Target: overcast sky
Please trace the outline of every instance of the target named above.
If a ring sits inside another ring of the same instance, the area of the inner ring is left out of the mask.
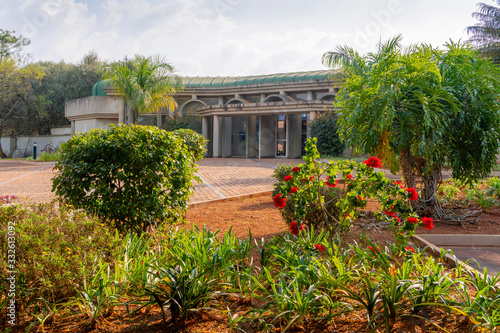
[[[229,75],[235,76],[324,69],[321,60],[322,54],[340,44],[346,44],[364,53],[372,50],[380,39],[384,40],[402,33],[404,43],[426,42],[438,47],[451,38],[456,41],[468,39],[465,28],[477,22],[470,15],[477,10],[476,0],[251,0],[95,0],[88,1],[66,0],[3,0],[0,9],[0,28],[14,31],[32,39],[32,44],[25,49],[37,60],[76,62],[91,50],[95,50],[101,58],[108,60],[119,60],[125,56],[163,54],[182,76]],[[494,4],[493,0],[482,0],[487,3]]]

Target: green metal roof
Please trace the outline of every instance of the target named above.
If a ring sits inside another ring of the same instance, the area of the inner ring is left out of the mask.
[[[251,76],[231,77],[181,77],[185,88],[212,88],[238,86],[263,84],[270,83],[289,82],[332,79],[339,71],[329,70],[319,70],[317,71],[296,72],[288,73],[283,73]],[[92,96],[107,96],[103,88],[111,85],[109,80],[101,80],[94,85],[92,91]]]
[[[92,91],[92,96],[106,96],[106,93],[103,88],[106,86],[111,86],[110,81],[108,80],[103,80],[99,81],[93,86]]]
[[[288,73],[283,73],[263,75],[232,77],[182,77],[185,88],[211,88],[262,84],[271,83],[288,82],[312,80],[321,80],[330,79],[339,71],[325,70],[319,70],[317,71],[298,72]]]

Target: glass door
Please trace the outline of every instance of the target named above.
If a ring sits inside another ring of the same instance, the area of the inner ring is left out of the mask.
[[[276,150],[275,157],[286,157],[286,115],[279,115],[281,116],[277,116],[276,129]]]

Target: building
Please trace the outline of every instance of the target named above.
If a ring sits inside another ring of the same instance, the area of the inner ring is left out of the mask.
[[[189,117],[200,123],[199,132],[208,140],[206,157],[296,158],[304,154],[304,143],[309,135],[307,122],[313,119],[318,112],[324,112],[326,108],[332,109],[334,100],[342,80],[337,72],[329,70],[237,77],[182,77],[185,89],[177,94],[176,99],[178,106],[177,110],[155,115],[141,115],[138,123],[161,126],[166,117],[176,112],[183,117]],[[92,96],[66,102],[66,117],[71,120],[72,132],[85,132],[93,128],[107,128],[109,124],[127,121],[126,106],[107,81],[99,81],[94,87]]]

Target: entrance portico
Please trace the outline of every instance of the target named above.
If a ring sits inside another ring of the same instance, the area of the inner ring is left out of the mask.
[[[334,70],[321,70],[323,71],[301,72],[242,77],[201,77],[183,78],[185,89],[177,95],[180,113],[201,117],[201,132],[208,141],[206,157],[284,158],[291,159],[299,157],[304,154],[304,144],[309,134],[307,123],[327,108],[333,110],[333,101],[341,83],[341,79]]]

